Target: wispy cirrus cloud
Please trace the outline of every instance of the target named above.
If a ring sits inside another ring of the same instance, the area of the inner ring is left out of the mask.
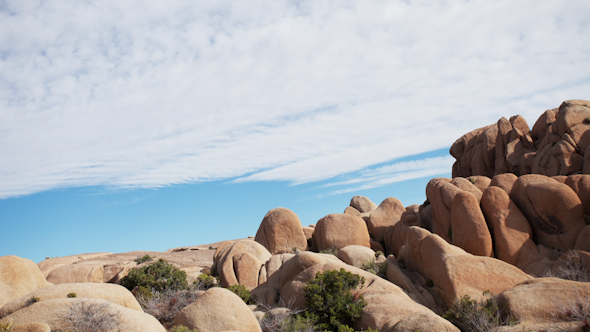
[[[365,1],[361,2],[275,1],[242,2],[230,1],[129,1],[73,2],[58,1],[2,1],[0,10],[0,198],[19,196],[56,188],[101,185],[120,187],[155,187],[212,180],[313,182],[355,172],[401,157],[447,147],[464,132],[496,121],[499,117],[522,114],[531,124],[544,109],[557,106],[563,99],[586,98],[590,85],[589,30],[590,3],[575,1],[546,2],[530,1]],[[365,185],[380,185],[403,177],[404,171],[369,182],[365,173],[357,173]]]

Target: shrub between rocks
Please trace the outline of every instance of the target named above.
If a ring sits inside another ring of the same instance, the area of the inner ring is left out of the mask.
[[[309,310],[302,314],[307,319],[315,320],[317,322],[316,326],[319,330],[344,332],[345,331],[355,331],[348,325],[360,317],[363,309],[368,304],[364,301],[364,297],[358,292],[357,287],[363,287],[365,281],[364,277],[352,273],[347,271],[342,268],[338,271],[334,270],[319,273],[304,286],[304,291],[307,309]]]
[[[136,287],[144,287],[149,290],[154,289],[158,291],[163,291],[166,289],[186,289],[188,285],[186,273],[177,268],[163,259],[159,259],[158,261],[142,267],[140,268],[133,268],[126,277],[121,280],[121,285],[132,291]]]
[[[493,296],[489,291],[483,293],[485,299],[478,301],[472,299],[467,295],[456,301],[451,308],[442,317],[448,320],[464,332],[489,332],[496,331],[501,326],[516,324],[516,321],[510,317],[506,319],[502,319],[500,310],[498,306],[497,298]]]
[[[227,289],[231,291],[240,297],[245,303],[249,305],[252,304],[256,304],[255,300],[251,295],[250,291],[243,285],[237,284],[239,285],[233,285],[228,287]]]

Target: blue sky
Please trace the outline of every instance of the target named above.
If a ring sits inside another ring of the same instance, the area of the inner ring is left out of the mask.
[[[58,1],[4,1],[0,1],[0,210],[0,224],[11,236],[0,244],[0,255],[13,254],[34,259],[97,251],[157,250],[253,235],[267,210],[279,206],[291,208],[309,225],[328,213],[343,211],[353,195],[366,195],[376,202],[393,195],[406,204],[423,202],[425,184],[431,176],[450,176],[449,146],[463,133],[521,113],[531,126],[542,112],[568,99],[589,99],[590,84],[590,2],[580,1],[279,1]]]

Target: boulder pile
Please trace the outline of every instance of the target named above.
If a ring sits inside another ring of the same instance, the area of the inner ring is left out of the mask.
[[[166,331],[176,324],[201,331],[273,331],[266,322],[271,317],[283,317],[306,309],[305,286],[320,273],[336,270],[348,271],[364,278],[364,286],[354,291],[354,298],[363,298],[366,303],[359,318],[349,323],[356,331],[376,329],[382,332],[461,331],[442,315],[457,310],[459,304],[494,300],[499,318],[512,321],[517,326],[503,327],[503,331],[587,331],[590,326],[590,172],[590,101],[572,100],[544,113],[530,130],[523,117],[501,118],[497,124],[475,130],[457,139],[450,152],[458,160],[453,167],[453,178],[433,178],[425,188],[427,201],[404,207],[398,198],[388,197],[378,205],[365,196],[354,196],[342,213],[332,213],[318,220],[315,225],[303,226],[295,212],[281,207],[269,211],[262,220],[255,237],[201,246],[172,249],[166,252],[96,253],[48,259],[38,264],[15,256],[0,257],[0,318],[12,321],[16,331],[51,331],[64,328],[64,313],[73,308],[93,308],[118,319],[118,329],[128,331]],[[165,323],[145,313],[134,295],[147,291],[135,288],[132,292],[118,285],[131,269],[151,264],[138,259],[146,255],[165,260],[186,272],[191,282],[203,273],[217,275],[221,286],[202,291]],[[224,288],[248,290],[258,305],[246,305],[238,295]]]

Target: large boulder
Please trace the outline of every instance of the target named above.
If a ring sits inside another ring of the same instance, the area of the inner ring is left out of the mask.
[[[396,224],[401,218],[401,216],[405,210],[404,206],[397,198],[389,197],[384,200],[370,215],[367,221],[367,225],[369,233],[376,242],[384,242],[385,233],[387,228]]]
[[[59,257],[48,258],[42,261],[37,264],[41,270],[44,276],[47,277],[51,271],[61,266],[68,265],[84,260],[105,256],[113,254],[105,251],[100,253],[91,253]]]
[[[52,284],[47,282],[38,266],[31,260],[14,256],[2,256],[0,259],[0,307],[7,303],[12,301],[39,289],[51,286]]]
[[[474,255],[492,257],[494,256],[491,236],[485,219],[479,205],[478,199],[474,195],[467,191],[463,191],[456,194],[453,200],[451,212],[451,229],[450,231],[451,243]]]
[[[575,318],[565,316],[574,314],[581,308],[587,312],[590,308],[588,301],[590,297],[590,283],[572,281],[555,278],[538,278],[523,282],[499,294],[498,298],[499,306],[506,315],[511,315],[521,322],[552,322]]]
[[[191,329],[197,329],[201,332],[234,331],[249,332],[262,332],[260,326],[254,314],[241,298],[229,290],[221,288],[211,288],[198,297],[196,301],[186,307],[175,317],[174,321],[175,325],[184,325]]]
[[[370,248],[370,238],[366,223],[362,218],[348,214],[330,214],[318,221],[316,225],[312,239],[312,246],[316,251],[320,251],[330,249],[340,249],[349,245],[360,245]]]
[[[35,322],[33,323],[29,323],[17,325],[10,329],[10,332],[51,332],[51,328],[48,324]]]
[[[59,266],[51,271],[47,276],[47,280],[53,284],[72,283],[104,283],[104,266],[101,264],[95,263],[97,264],[76,264]]]
[[[31,304],[31,298],[34,297],[38,299],[38,302],[63,298],[68,298],[72,295],[77,298],[82,298],[103,299],[134,310],[143,311],[136,299],[131,292],[122,286],[114,284],[100,284],[78,283],[76,284],[61,284],[48,287],[37,290],[20,298],[5,304],[0,310],[0,318],[5,317]]]
[[[528,221],[504,190],[496,186],[492,186],[484,191],[481,203],[482,210],[489,225],[493,238],[495,257],[513,265],[517,266],[521,251],[526,242],[532,242],[532,230]]]
[[[334,261],[315,265],[303,271],[292,281],[285,286],[281,295],[283,303],[292,303],[293,308],[304,309],[305,305],[303,286],[320,272],[344,269],[365,278],[365,286],[358,291],[358,295],[362,295],[367,303],[362,312],[361,317],[354,322],[352,326],[357,330],[372,328],[382,332],[423,331],[459,331],[456,327],[427,308],[415,302],[399,287],[375,275],[341,262]]]
[[[306,250],[307,246],[307,238],[304,232],[300,221],[297,215],[292,210],[280,207],[271,210],[265,215],[255,236],[255,241],[263,245],[272,254],[291,253],[295,250]]]
[[[510,196],[530,223],[533,233],[533,239],[535,243],[560,250],[564,252],[573,248],[580,231],[586,226],[583,216],[583,206],[578,196],[570,187],[545,176],[539,175],[523,175],[514,184]]]
[[[37,322],[48,324],[52,331],[57,330],[63,330],[71,328],[72,320],[83,323],[88,323],[88,321],[96,321],[103,320],[105,325],[109,323],[121,331],[136,332],[166,332],[166,329],[152,316],[143,312],[116,304],[106,300],[100,299],[60,298],[34,303],[15,312],[4,318],[7,320],[11,320],[17,325]],[[94,328],[101,330],[106,330],[102,326],[95,325]]]
[[[257,286],[259,273],[260,269],[264,263],[272,256],[266,248],[257,242],[247,239],[233,242],[226,246],[218,247],[214,257],[214,266],[220,277],[222,287],[227,287],[238,284],[243,284],[246,288],[251,289]]]
[[[399,260],[403,261],[410,270],[415,271],[432,281],[433,289],[441,298],[447,307],[451,306],[455,300],[467,295],[474,299],[482,299],[483,292],[489,291],[493,294],[497,294],[522,282],[532,278],[514,266],[494,258],[472,255],[459,248],[448,243],[439,236],[419,227],[411,227],[406,238],[406,245],[400,251]]]

